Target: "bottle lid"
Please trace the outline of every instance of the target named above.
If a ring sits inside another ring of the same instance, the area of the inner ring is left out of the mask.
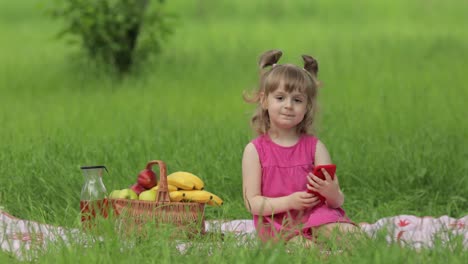
[[[103,165],[98,165],[96,166],[82,166],[80,167],[82,170],[91,169],[103,168],[108,172],[107,168]]]

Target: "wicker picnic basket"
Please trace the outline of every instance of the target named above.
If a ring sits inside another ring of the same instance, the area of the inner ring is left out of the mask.
[[[134,232],[140,230],[143,225],[153,224],[157,227],[163,225],[171,225],[177,228],[177,231],[187,232],[190,234],[205,233],[205,221],[204,212],[205,204],[194,202],[171,202],[169,196],[166,166],[164,162],[160,160],[154,160],[158,165],[160,170],[159,179],[159,186],[155,201],[146,201],[122,199],[109,199],[118,223],[118,230],[126,232]]]

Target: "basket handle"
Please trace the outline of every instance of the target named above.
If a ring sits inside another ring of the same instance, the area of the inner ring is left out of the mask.
[[[158,164],[160,170],[159,179],[159,185],[158,192],[156,198],[156,202],[165,203],[169,203],[170,201],[168,190],[167,176],[167,172],[165,163],[163,161],[159,160],[154,160],[147,163],[152,165],[154,164]]]

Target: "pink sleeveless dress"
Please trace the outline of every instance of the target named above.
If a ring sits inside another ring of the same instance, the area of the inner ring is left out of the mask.
[[[270,197],[277,197],[286,196],[294,192],[301,191],[306,191],[307,178],[306,177],[307,173],[312,171],[314,166],[316,146],[318,138],[308,135],[302,135],[299,140],[295,145],[288,147],[281,146],[273,142],[267,134],[255,138],[252,142],[257,150],[262,169],[261,192],[263,196]],[[280,238],[287,239],[300,234],[307,238],[312,239],[311,227],[317,227],[323,224],[341,222],[352,223],[342,208],[329,208],[324,202],[312,208],[300,211],[294,210],[267,216],[263,216],[253,215],[254,221],[259,237],[264,240],[272,238]]]

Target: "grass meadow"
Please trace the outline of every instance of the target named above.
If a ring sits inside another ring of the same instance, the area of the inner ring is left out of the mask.
[[[317,58],[320,67],[319,78],[324,85],[319,94],[320,112],[316,127],[317,135],[326,145],[337,168],[341,186],[346,196],[344,208],[355,222],[374,222],[380,218],[402,214],[461,217],[468,214],[468,123],[466,117],[468,53],[468,2],[460,0],[438,1],[417,0],[379,1],[362,0],[350,1],[282,1],[278,0],[240,1],[167,1],[167,8],[178,16],[175,31],[158,57],[147,64],[139,66],[134,74],[121,79],[110,76],[84,59],[77,48],[55,38],[62,22],[47,18],[39,1],[0,1],[0,205],[6,211],[20,218],[73,228],[79,227],[79,199],[83,178],[79,167],[83,165],[106,165],[110,173],[103,178],[108,191],[130,186],[149,160],[158,159],[165,161],[169,172],[184,170],[198,175],[205,181],[206,189],[222,197],[226,203],[220,208],[206,207],[206,219],[251,219],[242,202],[241,158],[244,146],[255,136],[248,125],[253,106],[243,102],[242,93],[253,89],[257,82],[257,57],[265,50],[277,48],[284,52],[281,62],[301,63],[300,54],[308,54]],[[114,263],[118,262],[169,263],[180,261],[192,263],[282,263],[286,262],[365,263],[466,263],[468,253],[459,245],[452,251],[441,245],[431,250],[416,251],[387,244],[385,239],[356,241],[353,251],[327,257],[314,250],[296,249],[297,254],[287,254],[280,246],[238,245],[234,237],[202,237],[194,239],[200,245],[181,255],[164,231],[153,231],[154,239],[138,241],[137,246],[124,247],[126,242],[110,234],[104,242],[85,247],[77,243],[69,247],[56,245],[36,260],[40,263]],[[9,263],[17,260],[0,251],[0,263]]]

